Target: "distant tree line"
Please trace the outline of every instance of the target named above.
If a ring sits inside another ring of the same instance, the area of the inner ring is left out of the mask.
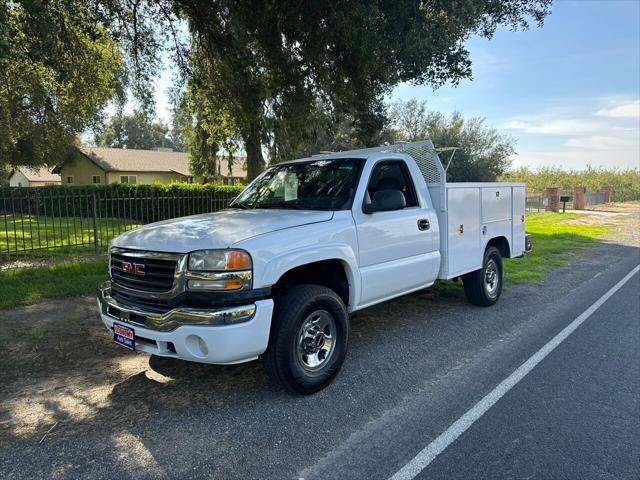
[[[500,180],[509,181],[526,182],[528,189],[545,193],[546,188],[557,187],[564,191],[572,192],[575,186],[582,186],[591,192],[598,192],[601,188],[607,186],[612,188],[612,201],[625,201],[640,200],[640,169],[596,168],[588,166],[586,170],[566,170],[556,167],[543,167],[535,169],[524,167],[510,170],[500,177]]]

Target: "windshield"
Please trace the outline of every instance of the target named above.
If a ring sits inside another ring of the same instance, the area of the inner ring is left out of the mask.
[[[319,210],[340,210],[350,208],[357,184],[362,159],[336,159],[334,160],[321,160],[275,165],[266,171],[249,185],[231,204],[229,208],[277,208]]]

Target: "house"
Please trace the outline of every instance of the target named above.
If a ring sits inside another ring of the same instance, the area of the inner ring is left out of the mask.
[[[194,178],[189,169],[190,158],[187,153],[173,151],[169,149],[147,150],[107,148],[81,147],[77,156],[73,161],[58,167],[53,171],[60,174],[63,185],[77,185],[123,183],[153,184],[158,182],[165,184],[173,182],[202,183],[203,178]],[[246,172],[243,167],[245,162],[243,157],[236,157],[232,170],[228,172],[226,159],[220,157],[220,162],[224,165],[220,170],[220,175],[213,179],[229,185],[246,179]]]
[[[9,185],[12,187],[37,187],[51,185],[61,185],[61,179],[60,175],[53,173],[47,168],[32,169],[27,167],[20,167],[13,171],[9,178]]]

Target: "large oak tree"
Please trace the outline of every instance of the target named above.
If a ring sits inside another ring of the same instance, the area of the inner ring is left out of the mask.
[[[263,148],[272,143],[283,126],[287,129],[284,134],[289,143],[302,142],[310,135],[308,118],[320,100],[337,117],[351,115],[359,139],[365,146],[375,143],[385,120],[383,97],[400,81],[437,86],[449,81],[455,84],[471,75],[471,61],[464,43],[472,33],[490,38],[500,24],[513,29],[528,27],[530,21],[541,24],[549,10],[550,0],[427,0],[423,1],[397,0],[393,1],[317,0],[312,2],[228,0],[206,2],[179,0],[180,12],[189,19],[193,38],[191,57],[194,67],[190,79],[190,88],[200,96],[194,106],[207,103],[206,114],[199,108],[194,109],[208,146],[222,146],[228,134],[240,135],[247,153],[249,178],[256,176],[264,167]],[[222,123],[228,130],[219,128]]]

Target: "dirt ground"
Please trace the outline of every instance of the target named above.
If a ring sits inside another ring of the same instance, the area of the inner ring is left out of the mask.
[[[151,418],[163,410],[184,407],[211,389],[223,390],[231,385],[238,391],[269,387],[259,361],[240,367],[219,367],[169,360],[138,353],[133,354],[114,344],[97,316],[95,301],[90,296],[53,301],[9,310],[0,310],[0,415],[0,449],[9,442],[20,440],[27,443],[34,452],[47,446],[47,439],[77,436],[95,418],[115,431],[121,426],[122,438],[116,440],[116,447],[120,441],[124,451],[138,453],[121,460],[138,462],[135,466],[153,470],[152,463],[146,464],[144,446],[128,436],[125,428],[133,413],[139,421],[142,415]],[[640,247],[640,202],[602,205],[597,211],[615,212],[619,215],[586,214],[572,222],[612,226],[614,230],[605,240]],[[122,384],[128,385],[127,390],[118,390]],[[68,476],[69,472],[61,471],[59,476]],[[194,392],[190,396],[184,395],[185,391]]]
[[[640,246],[640,201],[633,202],[613,203],[591,206],[589,211],[574,211],[581,214],[580,218],[571,220],[569,223],[577,223],[581,224],[612,227],[612,231],[604,237],[604,240],[614,243],[622,244],[636,247]]]

